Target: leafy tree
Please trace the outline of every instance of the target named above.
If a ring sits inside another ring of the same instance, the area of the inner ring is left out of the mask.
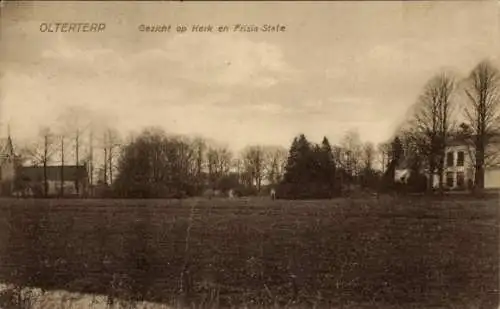
[[[326,184],[328,189],[328,193],[330,196],[334,193],[335,183],[335,179],[336,167],[331,145],[325,136],[321,144],[320,153],[321,157],[320,158],[320,166],[319,166],[321,173],[321,179],[322,183]]]
[[[294,183],[298,182],[299,175],[298,172],[298,162],[299,158],[298,147],[298,139],[294,138],[290,148],[288,157],[285,169],[284,180],[285,183]]]

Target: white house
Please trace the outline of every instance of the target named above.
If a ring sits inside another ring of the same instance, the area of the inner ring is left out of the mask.
[[[454,139],[449,142],[445,152],[444,186],[451,189],[468,188],[474,183],[475,170],[474,166],[475,158],[475,150],[472,144],[459,139]],[[485,164],[485,168],[484,185],[486,189],[500,188],[500,138],[494,138],[486,150],[487,157]],[[433,181],[434,188],[439,185],[439,177],[435,174]]]

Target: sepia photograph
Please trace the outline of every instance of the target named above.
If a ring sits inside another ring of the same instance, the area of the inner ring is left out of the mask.
[[[0,1],[0,309],[221,309],[324,309],[500,309],[500,1]]]

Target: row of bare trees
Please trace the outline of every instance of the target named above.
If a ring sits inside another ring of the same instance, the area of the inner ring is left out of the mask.
[[[43,195],[48,196],[48,166],[57,165],[61,167],[60,172],[60,193],[64,195],[64,167],[70,165],[87,167],[89,180],[91,185],[95,185],[96,171],[99,175],[97,183],[111,183],[117,168],[116,161],[120,154],[119,150],[122,143],[122,138],[116,129],[98,122],[93,118],[93,114],[82,108],[72,107],[62,111],[54,125],[41,127],[37,136],[20,147],[18,152],[22,165],[43,166]],[[78,194],[80,187],[77,176],[75,187]]]
[[[363,178],[364,178],[373,176],[385,168],[388,160],[390,145],[388,144],[382,143],[376,146],[375,144],[369,141],[362,141],[359,132],[356,130],[350,130],[345,133],[338,146],[333,146],[333,155],[338,169],[344,173],[343,184],[362,185]]]
[[[499,95],[500,75],[498,70],[490,61],[482,61],[475,67],[465,79],[459,79],[450,72],[441,72],[428,81],[405,122],[398,133],[404,146],[405,158],[415,171],[424,171],[433,175],[437,175],[439,188],[443,188],[446,151],[451,142],[458,142],[467,146],[469,156],[474,167],[474,187],[478,189],[484,189],[484,173],[485,167],[495,162],[499,154],[492,146],[495,136],[499,136],[500,132],[499,110],[500,104]],[[428,189],[432,188],[433,177],[428,177]]]

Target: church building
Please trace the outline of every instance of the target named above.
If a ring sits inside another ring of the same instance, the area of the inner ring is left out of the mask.
[[[0,139],[0,196],[11,196],[14,190],[15,175],[16,167],[16,157],[10,133],[7,138]]]

